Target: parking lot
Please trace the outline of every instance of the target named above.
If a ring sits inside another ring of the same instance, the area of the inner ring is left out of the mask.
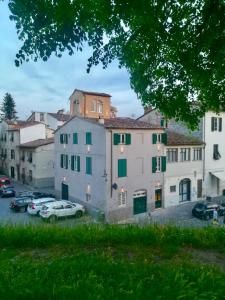
[[[195,218],[192,215],[192,209],[195,203],[190,202],[188,203],[184,203],[177,206],[170,207],[165,209],[159,209],[151,213],[150,217],[141,216],[131,220],[127,220],[127,223],[131,223],[135,221],[141,223],[151,223],[177,225],[183,227],[203,227],[208,226],[212,223],[212,219],[208,221]],[[23,213],[11,211],[9,207],[12,200],[12,198],[0,198],[0,223],[7,224],[26,224],[39,225],[45,223],[40,217],[36,216],[29,215],[27,212]],[[64,226],[74,226],[78,224],[89,223],[95,222],[93,218],[85,214],[82,218],[70,218],[59,220],[58,219],[57,224]],[[13,183],[17,193],[20,192],[29,190],[34,191],[32,187],[20,184],[21,183]],[[225,201],[225,196],[217,197],[211,200],[215,202]],[[40,192],[54,193],[53,189],[41,189]],[[221,227],[223,225],[223,217],[220,217],[219,219]]]

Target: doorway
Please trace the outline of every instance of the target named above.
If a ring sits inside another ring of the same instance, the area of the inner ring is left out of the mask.
[[[191,192],[190,194],[191,188],[191,180],[187,178],[184,179],[180,181],[179,190],[180,202],[184,202],[192,200],[191,199]]]
[[[67,184],[62,183],[62,199],[64,200],[68,200],[69,198],[69,188]]]

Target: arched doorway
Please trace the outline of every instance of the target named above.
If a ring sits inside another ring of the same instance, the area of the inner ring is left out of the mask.
[[[186,178],[182,180],[181,179],[179,186],[179,190],[180,202],[184,202],[192,200],[191,199],[191,180],[187,178]]]

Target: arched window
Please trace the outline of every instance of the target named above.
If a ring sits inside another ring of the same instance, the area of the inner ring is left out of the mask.
[[[98,113],[103,113],[103,105],[102,101],[99,100],[97,105]]]
[[[80,112],[79,107],[79,100],[75,100],[74,103],[74,111],[75,113],[79,113]]]
[[[191,180],[187,178],[186,178],[182,180],[181,179],[179,186],[179,190],[180,202],[190,201],[191,199]]]

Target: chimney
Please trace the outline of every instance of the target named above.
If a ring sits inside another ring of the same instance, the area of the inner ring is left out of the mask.
[[[57,111],[57,114],[64,114],[64,109],[61,109]]]

